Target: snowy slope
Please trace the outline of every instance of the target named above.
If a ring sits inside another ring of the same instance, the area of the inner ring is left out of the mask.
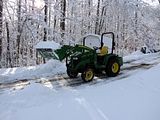
[[[85,85],[82,87],[62,87],[61,89],[57,89],[53,87],[52,89],[46,87],[42,84],[37,83],[33,83],[21,90],[13,91],[5,91],[0,94],[0,120],[160,120],[160,113],[159,115],[160,107],[160,83],[159,78],[160,68],[160,64],[155,67],[144,72],[140,71],[136,74],[126,78],[112,82],[108,83],[90,85],[92,86]]]

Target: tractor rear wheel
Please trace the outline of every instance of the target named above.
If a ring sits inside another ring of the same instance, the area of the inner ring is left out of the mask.
[[[67,69],[67,75],[71,78],[76,78],[78,74],[78,72],[70,70],[71,69]]]
[[[84,71],[84,73],[83,71],[81,75],[82,79],[83,80],[86,82],[89,82],[93,80],[94,76],[94,70],[91,68],[86,68]]]
[[[114,77],[118,75],[120,71],[120,66],[119,61],[115,58],[114,58],[110,60],[109,61],[106,67],[106,71],[105,69],[107,75],[110,77]]]

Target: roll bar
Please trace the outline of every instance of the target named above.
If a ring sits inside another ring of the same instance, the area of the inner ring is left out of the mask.
[[[99,47],[103,47],[103,43],[104,45],[103,40],[103,36],[107,34],[110,34],[112,38],[112,48],[111,53],[113,53],[113,51],[115,48],[115,36],[113,32],[105,32],[104,34],[103,32],[100,39],[102,40],[100,40],[101,44],[100,42],[101,46]],[[85,45],[85,41],[86,37],[84,37],[83,40],[83,45]],[[96,37],[97,37],[97,36],[96,35]]]
[[[104,43],[103,42],[103,36],[107,34],[111,34],[112,38],[112,52],[111,50],[112,54],[114,49],[115,49],[115,36],[113,32],[105,32],[107,33],[102,33],[101,38],[101,47],[102,47]]]

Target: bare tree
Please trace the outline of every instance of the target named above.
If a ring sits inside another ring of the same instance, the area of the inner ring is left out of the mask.
[[[98,32],[98,34],[100,34],[102,30],[103,26],[105,19],[104,21],[104,16],[106,16],[106,6],[103,6],[102,8],[100,20]]]
[[[64,36],[65,27],[65,23],[66,9],[66,0],[61,0],[61,14],[60,25],[61,33],[62,31],[61,35],[62,39]]]
[[[9,29],[8,22],[6,22],[6,26],[7,38],[7,56],[6,60],[7,58],[7,63],[8,65],[6,66],[12,67],[11,58],[11,56],[10,51],[11,53],[10,48],[10,34]]]
[[[89,8],[88,13],[88,19],[89,17],[88,26],[88,32],[91,32],[91,13],[93,2],[92,0],[88,0],[88,10]]]
[[[98,0],[97,5],[96,20],[95,29],[95,34],[100,34],[98,33],[99,23],[99,18],[100,14],[99,16],[100,12],[100,0]]]
[[[22,5],[20,4],[22,4],[22,0],[18,0],[18,6],[17,13],[18,21],[17,25],[18,23],[17,28],[17,33],[18,31],[17,35],[17,39],[16,41],[17,45],[16,43],[17,53],[17,60],[19,57],[20,49],[20,45],[21,31],[21,9]]]
[[[135,43],[137,43],[138,39],[138,12],[139,4],[139,0],[137,0],[136,4],[135,15],[135,20],[133,21],[135,21],[134,25],[135,23],[134,28],[135,37],[134,40],[135,38]],[[135,51],[137,50],[137,46],[135,44],[135,49],[134,47]]]
[[[2,33],[3,29],[2,31],[3,27],[3,0],[0,0],[0,61],[2,58]]]
[[[44,31],[44,36],[43,41],[47,41],[47,28],[46,27],[48,23],[48,0],[44,0],[45,4],[44,9],[44,21],[46,25],[45,24]]]

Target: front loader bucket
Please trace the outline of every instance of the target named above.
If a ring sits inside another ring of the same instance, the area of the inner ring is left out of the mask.
[[[37,49],[38,53],[44,58],[50,59],[54,59],[59,60],[59,56],[53,51],[55,50],[49,49]]]
[[[71,51],[70,50],[74,47],[73,46],[65,45],[60,48],[55,50],[48,48],[40,48],[42,49],[37,48],[37,50],[43,58],[52,59],[60,60],[61,61],[67,57],[67,53]]]

